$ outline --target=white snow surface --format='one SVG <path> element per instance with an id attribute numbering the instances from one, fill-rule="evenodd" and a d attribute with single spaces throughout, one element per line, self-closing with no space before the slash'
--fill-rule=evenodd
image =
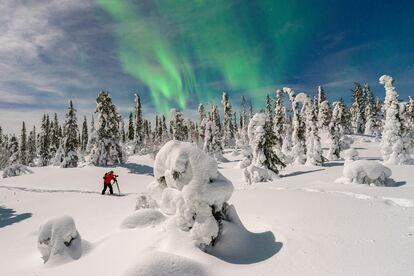
<path id="1" fill-rule="evenodd" d="M 111 168 L 117 173 L 122 196 L 100 196 L 103 174 L 109 169 L 90 166 L 66 169 L 55 167 L 32 168 L 33 174 L 10 178 L 0 179 L 0 275 L 211 275 L 414 275 L 414 174 L 410 165 L 390 166 L 395 186 L 344 185 L 334 181 L 343 174 L 343 161 L 326 162 L 325 167 L 314 167 L 291 165 L 281 172 L 281 178 L 272 182 L 245 185 L 241 169 L 237 168 L 237 163 L 243 158 L 225 151 L 225 156 L 231 162 L 218 164 L 218 172 L 233 182 L 234 190 L 229 202 L 237 209 L 237 216 L 243 224 L 234 219 L 232 223 L 224 222 L 222 239 L 216 246 L 204 252 L 197 248 L 187 233 L 174 227 L 174 221 L 167 219 L 159 223 L 142 224 L 138 227 L 130 228 L 119 227 L 126 218 L 133 215 L 138 197 L 154 179 L 151 172 L 155 162 L 148 156 L 132 156 L 126 165 Z M 76 223 L 76 229 L 82 236 L 82 255 L 77 259 L 71 258 L 59 263 L 44 263 L 37 246 L 39 227 L 49 220 L 64 215 L 72 216 Z M 378 141 L 365 142 L 357 136 L 351 136 L 355 141 L 352 146 L 358 150 L 360 160 L 381 160 Z"/>

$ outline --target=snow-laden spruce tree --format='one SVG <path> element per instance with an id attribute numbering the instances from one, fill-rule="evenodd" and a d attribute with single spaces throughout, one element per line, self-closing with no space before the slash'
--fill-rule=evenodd
<path id="1" fill-rule="evenodd" d="M 128 125 L 128 130 L 127 137 L 129 141 L 133 141 L 134 139 L 135 132 L 134 125 L 133 113 L 131 112 L 130 111 Z"/>
<path id="2" fill-rule="evenodd" d="M 142 106 L 140 96 L 137 94 L 135 94 L 135 98 L 134 102 L 135 102 L 134 110 L 135 128 L 135 132 L 134 136 L 136 147 L 135 151 L 136 153 L 140 151 L 143 147 L 144 139 L 144 122 L 142 114 Z"/>
<path id="3" fill-rule="evenodd" d="M 79 132 L 76 114 L 76 110 L 73 105 L 72 101 L 70 101 L 67 113 L 66 114 L 66 119 L 64 125 L 64 136 L 62 140 L 63 155 L 62 158 L 61 167 L 66 168 L 72 168 L 77 167 L 79 158 L 77 150 L 79 146 L 78 136 Z"/>
<path id="4" fill-rule="evenodd" d="M 231 103 L 230 103 L 228 95 L 226 92 L 223 92 L 221 103 L 223 104 L 223 111 L 224 116 L 223 129 L 223 143 L 224 147 L 230 148 L 234 147 L 235 141 L 234 128 L 232 118 L 233 115 Z"/>
<path id="5" fill-rule="evenodd" d="M 365 104 L 366 104 L 365 109 L 365 121 L 366 119 L 364 134 L 368 135 L 372 135 L 377 134 L 376 125 L 377 127 L 376 118 L 376 113 L 374 100 L 373 93 L 371 89 L 368 84 L 365 84 L 363 88 L 365 97 L 366 97 Z"/>
<path id="6" fill-rule="evenodd" d="M 282 150 L 283 141 L 284 137 L 284 120 L 285 122 L 284 113 L 282 100 L 283 96 L 283 90 L 279 88 L 276 92 L 275 99 L 275 105 L 274 109 L 275 109 L 273 120 L 273 128 L 275 136 L 275 148 L 280 151 Z"/>
<path id="7" fill-rule="evenodd" d="M 58 114 L 54 113 L 54 118 L 50 125 L 50 153 L 51 157 L 54 157 L 61 143 L 62 135 L 57 115 Z"/>
<path id="8" fill-rule="evenodd" d="M 351 124 L 353 129 L 353 133 L 358 134 L 362 134 L 364 133 L 365 121 L 365 97 L 363 88 L 359 83 L 355 83 L 355 87 L 352 90 L 352 92 L 353 102 L 350 110 L 351 114 Z"/>
<path id="9" fill-rule="evenodd" d="M 26 165 L 28 165 L 27 158 L 27 136 L 25 122 L 22 123 L 22 128 L 20 138 L 20 143 L 19 150 L 20 160 L 21 164 Z"/>
<path id="10" fill-rule="evenodd" d="M 91 155 L 90 162 L 97 166 L 108 166 L 118 164 L 124 162 L 124 154 L 120 142 L 119 123 L 120 117 L 116 108 L 111 99 L 110 93 L 106 92 L 100 92 L 96 100 L 97 105 L 96 110 L 98 114 L 97 137 L 96 143 L 91 151 Z M 91 137 L 92 139 L 92 132 Z"/>
<path id="11" fill-rule="evenodd" d="M 343 114 L 343 104 L 340 100 L 339 102 L 334 102 L 334 106 L 332 114 L 331 122 L 330 122 L 328 131 L 329 135 L 330 142 L 329 151 L 327 157 L 328 160 L 338 160 L 340 157 L 341 148 L 340 145 L 340 141 L 341 137 L 343 134 L 341 131 L 341 117 Z"/>
<path id="12" fill-rule="evenodd" d="M 317 109 L 316 107 L 317 113 L 317 120 L 318 126 L 322 131 L 322 129 L 326 130 L 328 127 L 330 122 L 331 116 L 331 109 L 328 101 L 327 101 L 324 89 L 320 86 L 318 86 Z"/>
<path id="13" fill-rule="evenodd" d="M 409 96 L 408 101 L 405 106 L 405 121 L 406 137 L 407 145 L 407 149 L 410 154 L 414 153 L 414 101 L 413 97 Z"/>
<path id="14" fill-rule="evenodd" d="M 199 146 L 203 147 L 204 142 L 205 138 L 204 136 L 205 134 L 205 129 L 207 121 L 206 118 L 206 113 L 205 108 L 203 104 L 199 104 L 198 108 L 199 118 L 199 138 L 200 144 Z"/>
<path id="15" fill-rule="evenodd" d="M 271 181 L 278 178 L 279 170 L 286 165 L 278 158 L 273 149 L 274 141 L 274 136 L 271 121 L 267 120 L 267 117 L 265 113 L 256 113 L 250 121 L 248 128 L 248 132 L 252 154 L 252 161 L 250 165 L 244 169 L 244 174 L 246 182 L 250 184 L 253 183 Z"/>
<path id="16" fill-rule="evenodd" d="M 7 165 L 4 169 L 3 174 L 3 178 L 18 176 L 22 174 L 28 173 L 32 173 L 26 166 L 21 163 L 19 147 L 19 144 L 17 139 L 15 135 L 12 135 L 8 144 L 7 152 L 6 154 L 9 158 L 8 157 Z"/>
<path id="17" fill-rule="evenodd" d="M 8 159 L 7 146 L 7 138 L 4 134 L 3 136 L 3 130 L 1 126 L 0 127 L 0 169 L 3 169 L 7 164 Z"/>
<path id="18" fill-rule="evenodd" d="M 283 91 L 288 94 L 291 102 L 293 116 L 292 119 L 292 147 L 291 151 L 290 156 L 292 156 L 295 164 L 304 164 L 306 160 L 305 151 L 306 151 L 305 146 L 305 129 L 302 117 L 300 113 L 299 107 L 299 103 L 303 102 L 301 93 L 297 98 L 294 90 L 284 86 Z"/>
<path id="19" fill-rule="evenodd" d="M 222 135 L 220 129 L 220 120 L 218 111 L 217 106 L 213 105 L 208 117 L 209 118 L 202 121 L 205 122 L 205 131 L 204 138 L 203 151 L 213 157 L 218 161 L 226 161 L 223 156 L 223 152 Z"/>
<path id="20" fill-rule="evenodd" d="M 386 95 L 384 103 L 385 116 L 385 120 L 383 124 L 383 132 L 381 142 L 381 153 L 385 164 L 395 164 L 397 165 L 406 163 L 409 158 L 403 139 L 404 126 L 402 124 L 399 112 L 399 106 L 398 95 L 393 83 L 394 82 L 393 78 L 387 75 L 382 75 L 379 80 L 379 83 L 384 85 Z"/>
<path id="21" fill-rule="evenodd" d="M 29 133 L 27 144 L 27 164 L 30 166 L 35 166 L 36 162 L 37 154 L 36 135 L 36 130 L 35 126 L 33 126 L 33 130 Z"/>
<path id="22" fill-rule="evenodd" d="M 304 106 L 304 111 L 306 131 L 306 165 L 318 166 L 322 166 L 323 162 L 322 153 L 322 149 L 320 139 L 318 132 L 318 128 L 316 118 L 316 111 L 314 106 L 311 101 L 311 100 L 308 96 L 304 96 L 303 102 Z"/>
<path id="23" fill-rule="evenodd" d="M 44 115 L 42 120 L 41 127 L 41 131 L 39 137 L 39 159 L 40 157 L 39 164 L 41 166 L 48 166 L 51 160 L 50 147 L 50 122 L 49 117 L 48 115 Z"/>
<path id="24" fill-rule="evenodd" d="M 170 125 L 172 129 L 172 136 L 174 140 L 183 141 L 187 140 L 187 129 L 184 118 L 182 113 L 173 108 L 172 110 L 171 108 L 171 118 Z"/>
<path id="25" fill-rule="evenodd" d="M 81 144 L 81 151 L 84 152 L 86 151 L 87 144 L 89 139 L 88 136 L 88 128 L 86 116 L 84 116 L 84 120 L 82 126 Z"/>

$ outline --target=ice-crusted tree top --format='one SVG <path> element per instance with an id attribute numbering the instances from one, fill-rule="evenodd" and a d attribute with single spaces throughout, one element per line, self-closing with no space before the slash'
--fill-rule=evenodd
<path id="1" fill-rule="evenodd" d="M 394 79 L 390 76 L 386 75 L 382 75 L 379 79 L 379 83 L 383 85 L 384 85 L 385 91 L 386 93 L 384 101 L 385 108 L 389 107 L 392 101 L 398 101 L 398 94 L 394 86 Z"/>

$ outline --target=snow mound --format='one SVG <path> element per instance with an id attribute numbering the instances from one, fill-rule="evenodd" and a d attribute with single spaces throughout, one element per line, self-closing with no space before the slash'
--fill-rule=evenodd
<path id="1" fill-rule="evenodd" d="M 23 174 L 32 174 L 33 172 L 27 166 L 20 164 L 14 164 L 5 168 L 3 172 L 3 178 L 18 176 L 22 175 Z"/>
<path id="2" fill-rule="evenodd" d="M 81 238 L 76 228 L 73 218 L 69 216 L 63 216 L 52 219 L 48 221 L 40 227 L 38 239 L 38 248 L 45 263 L 50 261 L 56 262 L 75 259 L 79 259 L 82 253 Z"/>
<path id="3" fill-rule="evenodd" d="M 161 252 L 152 252 L 144 257 L 134 266 L 127 270 L 124 276 L 203 276 L 208 275 L 205 268 L 199 263 L 185 257 L 180 256 L 173 254 Z"/>
<path id="4" fill-rule="evenodd" d="M 359 184 L 366 184 L 380 186 L 387 185 L 388 180 L 392 173 L 390 169 L 382 164 L 376 161 L 370 160 L 359 160 L 355 161 L 346 163 L 343 170 L 343 178 L 337 180 L 336 182 L 350 183 Z"/>
<path id="5" fill-rule="evenodd" d="M 136 228 L 141 227 L 154 226 L 159 224 L 165 220 L 166 218 L 162 213 L 157 210 L 153 209 L 142 209 L 135 211 L 135 212 L 124 219 L 121 225 L 121 228 Z"/>
<path id="6" fill-rule="evenodd" d="M 150 197 L 155 200 L 162 211 L 169 215 L 174 215 L 178 227 L 182 230 L 189 231 L 191 236 L 197 245 L 209 245 L 219 234 L 219 222 L 214 216 L 222 210 L 224 203 L 228 201 L 233 191 L 233 185 L 223 176 L 217 171 L 217 161 L 190 143 L 175 141 L 170 141 L 161 148 L 155 159 L 154 172 L 157 181 L 150 184 L 148 188 Z"/>

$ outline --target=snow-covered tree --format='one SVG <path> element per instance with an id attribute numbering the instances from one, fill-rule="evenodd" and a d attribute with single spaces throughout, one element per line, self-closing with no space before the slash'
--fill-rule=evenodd
<path id="1" fill-rule="evenodd" d="M 26 129 L 25 122 L 22 123 L 22 128 L 20 138 L 20 143 L 19 152 L 20 160 L 21 164 L 26 165 L 28 165 L 27 158 L 27 134 Z"/>
<path id="2" fill-rule="evenodd" d="M 60 145 L 62 137 L 62 134 L 60 130 L 60 127 L 57 115 L 58 114 L 54 113 L 54 118 L 50 125 L 50 153 L 51 157 L 54 157 Z"/>
<path id="3" fill-rule="evenodd" d="M 317 117 L 318 127 L 321 129 L 327 129 L 329 125 L 331 117 L 331 111 L 329 103 L 326 99 L 325 91 L 324 90 L 321 86 L 318 86 L 317 109 Z"/>
<path id="4" fill-rule="evenodd" d="M 9 166 L 14 165 L 20 163 L 19 148 L 18 140 L 14 134 L 13 134 L 9 140 L 8 147 L 8 154 L 9 158 L 7 164 Z"/>
<path id="5" fill-rule="evenodd" d="M 35 159 L 37 158 L 37 154 L 36 135 L 36 130 L 35 126 L 33 126 L 33 130 L 29 133 L 27 145 L 27 164 L 30 166 L 34 166 L 35 164 Z"/>
<path id="6" fill-rule="evenodd" d="M 77 151 L 79 144 L 78 136 L 79 132 L 76 114 L 76 110 L 73 106 L 72 100 L 70 101 L 68 109 L 66 116 L 66 120 L 64 124 L 64 136 L 62 140 L 62 144 L 63 154 L 62 158 L 61 167 L 66 168 L 72 168 L 77 167 L 78 163 L 78 159 L 79 159 Z"/>
<path id="7" fill-rule="evenodd" d="M 96 100 L 97 105 L 96 110 L 98 114 L 97 139 L 97 143 L 94 147 L 91 157 L 91 163 L 100 166 L 105 166 L 118 164 L 124 162 L 124 154 L 120 142 L 121 137 L 119 131 L 120 117 L 116 108 L 112 101 L 110 94 L 107 92 L 100 92 Z"/>
<path id="8" fill-rule="evenodd" d="M 223 141 L 224 147 L 234 147 L 235 142 L 234 138 L 235 138 L 233 123 L 232 118 L 233 115 L 231 103 L 230 103 L 228 95 L 225 91 L 222 96 L 222 100 L 221 103 L 223 104 L 224 112 L 223 134 Z"/>
<path id="9" fill-rule="evenodd" d="M 352 90 L 352 92 L 353 102 L 350 110 L 351 114 L 351 123 L 353 130 L 354 134 L 362 134 L 364 133 L 365 121 L 365 99 L 364 90 L 362 86 L 358 83 L 355 83 L 355 87 Z"/>
<path id="10" fill-rule="evenodd" d="M 384 85 L 386 95 L 384 103 L 385 111 L 385 120 L 383 124 L 384 127 L 381 142 L 381 152 L 384 162 L 388 164 L 404 164 L 409 158 L 403 139 L 404 126 L 402 124 L 400 116 L 399 107 L 398 95 L 393 83 L 394 81 L 392 77 L 386 75 L 380 76 L 379 82 Z"/>
<path id="11" fill-rule="evenodd" d="M 166 118 L 165 115 L 162 115 L 161 118 L 162 135 L 162 143 L 164 144 L 171 139 L 170 138 L 168 131 L 166 122 Z"/>
<path id="12" fill-rule="evenodd" d="M 126 142 L 126 138 L 125 125 L 124 120 L 120 114 L 120 131 L 121 139 L 122 143 L 125 143 Z"/>
<path id="13" fill-rule="evenodd" d="M 373 93 L 371 89 L 368 84 L 365 84 L 363 88 L 365 97 L 366 97 L 365 104 L 366 104 L 365 109 L 365 120 L 366 118 L 364 134 L 368 135 L 372 135 L 376 133 L 376 122 L 375 105 L 374 100 Z"/>
<path id="14" fill-rule="evenodd" d="M 84 116 L 84 120 L 82 126 L 81 144 L 81 151 L 84 152 L 86 151 L 87 146 L 89 138 L 88 137 L 88 128 L 86 116 Z"/>
<path id="15" fill-rule="evenodd" d="M 132 111 L 129 115 L 128 128 L 128 134 L 127 136 L 129 141 L 133 141 L 135 136 L 134 137 L 135 133 L 134 124 L 133 114 Z"/>
<path id="16" fill-rule="evenodd" d="M 139 150 L 143 147 L 144 137 L 144 129 L 142 113 L 142 106 L 140 96 L 137 94 L 135 94 L 135 105 L 134 109 L 135 129 L 134 139 L 135 137 L 136 148 L 135 152 L 139 152 Z"/>
<path id="17" fill-rule="evenodd" d="M 329 152 L 328 153 L 327 159 L 330 160 L 337 160 L 340 158 L 341 146 L 340 148 L 341 128 L 341 117 L 343 113 L 343 104 L 340 100 L 339 102 L 334 102 L 334 106 L 332 114 L 331 122 L 330 122 L 328 131 L 330 140 Z"/>
<path id="18" fill-rule="evenodd" d="M 220 130 L 221 128 L 219 113 L 216 105 L 213 105 L 211 110 L 209 116 L 208 120 L 204 119 L 205 123 L 205 132 L 204 139 L 203 150 L 218 161 L 225 161 L 223 154 L 222 135 Z"/>
<path id="19" fill-rule="evenodd" d="M 291 102 L 293 115 L 292 120 L 292 149 L 290 155 L 294 158 L 294 163 L 299 164 L 304 164 L 306 160 L 305 153 L 305 130 L 303 121 L 299 108 L 299 104 L 302 100 L 304 94 L 302 92 L 296 96 L 294 90 L 284 86 L 283 91 L 288 94 Z"/>
<path id="20" fill-rule="evenodd" d="M 41 166 L 48 166 L 51 160 L 50 147 L 50 122 L 49 117 L 48 115 L 44 115 L 42 120 L 40 136 L 39 135 L 40 140 L 39 147 L 39 159 L 40 157 L 39 164 Z"/>
<path id="21" fill-rule="evenodd" d="M 284 113 L 282 100 L 283 96 L 283 90 L 279 88 L 276 92 L 275 99 L 275 112 L 273 120 L 274 131 L 275 135 L 275 148 L 281 150 L 282 148 L 284 136 L 283 133 L 285 117 L 284 119 Z"/>
<path id="22" fill-rule="evenodd" d="M 405 125 L 406 135 L 407 149 L 410 154 L 414 153 L 414 101 L 413 97 L 409 96 L 408 101 L 405 106 Z"/>
<path id="23" fill-rule="evenodd" d="M 175 109 L 171 109 L 171 118 L 170 125 L 172 129 L 172 136 L 174 140 L 183 141 L 185 141 L 187 137 L 187 129 L 184 120 L 183 114 Z"/>
<path id="24" fill-rule="evenodd" d="M 322 157 L 322 149 L 320 139 L 318 132 L 316 117 L 316 111 L 314 106 L 312 103 L 310 98 L 307 95 L 304 101 L 304 108 L 303 106 L 304 111 L 306 131 L 306 165 L 321 166 L 323 162 Z"/>
<path id="25" fill-rule="evenodd" d="M 248 128 L 248 133 L 253 156 L 250 166 L 244 169 L 245 180 L 249 183 L 270 181 L 276 178 L 278 178 L 279 170 L 285 166 L 285 165 L 278 157 L 273 150 L 274 140 L 273 130 L 271 124 L 265 113 L 256 113 L 250 121 Z"/>

